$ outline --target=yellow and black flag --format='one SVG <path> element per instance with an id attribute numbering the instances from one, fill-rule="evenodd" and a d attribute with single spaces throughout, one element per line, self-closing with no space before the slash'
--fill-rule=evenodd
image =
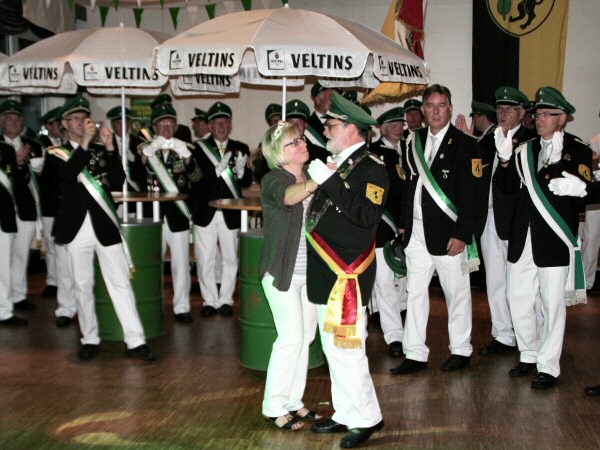
<path id="1" fill-rule="evenodd" d="M 532 99 L 536 90 L 539 86 L 551 86 L 562 90 L 564 60 L 566 43 L 569 0 L 473 0 L 473 99 L 494 104 L 494 90 L 499 86 L 504 85 L 516 87 Z"/>

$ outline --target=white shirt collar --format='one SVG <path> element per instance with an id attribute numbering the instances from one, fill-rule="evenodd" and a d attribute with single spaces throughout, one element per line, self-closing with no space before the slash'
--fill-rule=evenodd
<path id="1" fill-rule="evenodd" d="M 351 156 L 354 152 L 365 144 L 364 142 L 360 142 L 349 147 L 344 150 L 337 155 L 337 161 L 338 167 L 347 159 Z"/>

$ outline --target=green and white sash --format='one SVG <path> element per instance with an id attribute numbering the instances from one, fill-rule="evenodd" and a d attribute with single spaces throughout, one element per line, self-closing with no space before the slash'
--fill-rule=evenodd
<path id="1" fill-rule="evenodd" d="M 231 168 L 227 167 L 221 172 L 221 176 L 224 181 L 232 194 L 234 198 L 238 199 L 243 197 L 241 190 L 238 184 L 237 179 L 231 170 Z M 216 168 L 221 160 L 221 156 L 220 152 L 216 149 L 206 140 L 199 140 L 198 143 L 201 148 L 206 155 Z"/>
<path id="2" fill-rule="evenodd" d="M 392 214 L 386 209 L 385 208 L 381 220 L 385 223 L 391 228 L 394 233 L 395 236 L 398 232 L 398 228 L 395 220 Z"/>
<path id="3" fill-rule="evenodd" d="M 414 133 L 412 149 L 414 158 L 416 163 L 416 168 L 424 187 L 441 210 L 454 222 L 458 219 L 457 208 L 453 203 L 445 194 L 433 176 L 428 166 L 425 161 L 424 152 L 422 147 L 419 133 Z M 474 234 L 471 243 L 467 245 L 467 260 L 461 264 L 461 269 L 464 275 L 478 270 L 480 263 L 477 247 Z"/>
<path id="4" fill-rule="evenodd" d="M 573 234 L 569 227 L 544 194 L 536 178 L 536 166 L 534 161 L 532 140 L 519 146 L 516 151 L 522 165 L 524 181 L 530 196 L 537 210 L 549 226 L 564 243 L 569 251 L 569 265 L 564 297 L 566 307 L 587 302 L 585 286 L 585 277 L 581 251 L 581 245 L 578 236 Z"/>
<path id="5" fill-rule="evenodd" d="M 14 211 L 15 206 L 13 190 L 12 185 L 12 183 L 7 174 L 0 167 L 0 185 L 6 189 L 6 190 L 10 195 L 13 200 L 13 209 Z"/>
<path id="6" fill-rule="evenodd" d="M 30 176 L 30 180 L 28 186 L 33 198 L 36 210 L 36 240 L 42 240 L 43 227 L 42 216 L 39 191 L 40 192 L 39 184 L 37 174 L 33 170 L 29 164 L 27 164 Z"/>
<path id="7" fill-rule="evenodd" d="M 127 242 L 121 232 L 118 216 L 112 200 L 95 178 L 91 174 L 86 167 L 76 176 L 79 181 L 109 218 L 121 236 L 124 251 L 126 259 L 130 272 L 130 279 L 135 271 L 135 267 L 133 263 Z M 63 147 L 54 147 L 47 152 L 65 161 L 67 161 L 72 157 L 72 152 Z"/>
<path id="8" fill-rule="evenodd" d="M 307 123 L 307 126 L 304 133 L 305 137 L 313 144 L 320 147 L 325 148 L 326 148 L 326 140 L 313 128 L 309 125 Z"/>
<path id="9" fill-rule="evenodd" d="M 148 162 L 152 170 L 157 177 L 164 191 L 171 193 L 180 193 L 179 188 L 168 171 L 161 157 L 159 159 L 154 152 L 153 156 L 148 156 Z M 174 203 L 185 217 L 189 220 L 191 220 L 191 214 L 187 205 L 183 200 L 179 200 Z"/>

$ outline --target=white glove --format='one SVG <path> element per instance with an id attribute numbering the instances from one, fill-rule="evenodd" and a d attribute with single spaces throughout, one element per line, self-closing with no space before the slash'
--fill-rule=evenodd
<path id="1" fill-rule="evenodd" d="M 511 159 L 513 149 L 512 145 L 512 141 L 513 135 L 512 130 L 508 130 L 506 137 L 504 135 L 503 131 L 501 127 L 496 127 L 494 134 L 495 144 L 497 152 L 499 159 L 503 161 L 507 161 Z"/>
<path id="2" fill-rule="evenodd" d="M 231 153 L 232 152 L 228 151 L 222 157 L 220 162 L 215 167 L 215 171 L 217 176 L 220 176 L 224 169 L 225 170 L 228 166 L 229 160 L 231 157 Z"/>
<path id="3" fill-rule="evenodd" d="M 587 195 L 586 188 L 586 183 L 584 182 L 576 176 L 564 171 L 562 172 L 563 178 L 555 178 L 550 181 L 549 186 L 549 190 L 558 196 L 564 196 L 583 197 Z"/>
<path id="4" fill-rule="evenodd" d="M 561 160 L 562 156 L 563 142 L 563 134 L 557 131 L 553 135 L 551 140 L 552 142 L 552 150 L 548 162 L 549 164 L 553 164 Z"/>
<path id="5" fill-rule="evenodd" d="M 36 174 L 40 174 L 42 171 L 44 164 L 44 158 L 42 157 L 35 157 L 37 158 L 32 158 L 28 161 L 32 169 Z"/>
<path id="6" fill-rule="evenodd" d="M 186 144 L 182 141 L 178 139 L 174 138 L 170 140 L 174 143 L 171 145 L 173 145 L 172 149 L 183 159 L 189 158 L 191 155 L 191 153 Z"/>
<path id="7" fill-rule="evenodd" d="M 166 139 L 162 136 L 157 135 L 153 139 L 148 145 L 144 147 L 143 151 L 142 151 L 144 155 L 149 157 L 154 155 L 158 150 L 162 149 L 166 142 Z"/>
<path id="8" fill-rule="evenodd" d="M 247 155 L 243 155 L 240 153 L 237 158 L 234 169 L 236 174 L 238 178 L 242 178 L 243 177 L 246 164 L 248 158 Z"/>
<path id="9" fill-rule="evenodd" d="M 594 170 L 593 173 L 593 181 L 600 181 L 600 170 Z"/>
<path id="10" fill-rule="evenodd" d="M 332 174 L 336 172 L 328 167 L 319 159 L 315 159 L 310 163 L 308 168 L 308 172 L 312 180 L 313 180 L 319 185 L 325 182 Z"/>

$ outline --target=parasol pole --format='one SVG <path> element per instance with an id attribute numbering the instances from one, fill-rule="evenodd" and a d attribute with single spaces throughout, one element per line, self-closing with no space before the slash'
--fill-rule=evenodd
<path id="1" fill-rule="evenodd" d="M 121 85 L 121 103 L 122 141 L 122 161 L 123 169 L 127 175 L 127 152 L 128 146 L 127 137 L 127 123 L 125 101 L 125 87 Z M 126 201 L 123 201 L 123 221 L 125 222 L 128 216 L 128 205 Z M 123 198 L 125 199 L 128 190 L 127 183 L 127 177 L 126 175 L 123 187 Z"/>
<path id="2" fill-rule="evenodd" d="M 282 89 L 283 87 L 282 98 L 282 120 L 285 121 L 286 119 L 286 106 L 287 82 L 287 78 L 283 76 Z"/>

